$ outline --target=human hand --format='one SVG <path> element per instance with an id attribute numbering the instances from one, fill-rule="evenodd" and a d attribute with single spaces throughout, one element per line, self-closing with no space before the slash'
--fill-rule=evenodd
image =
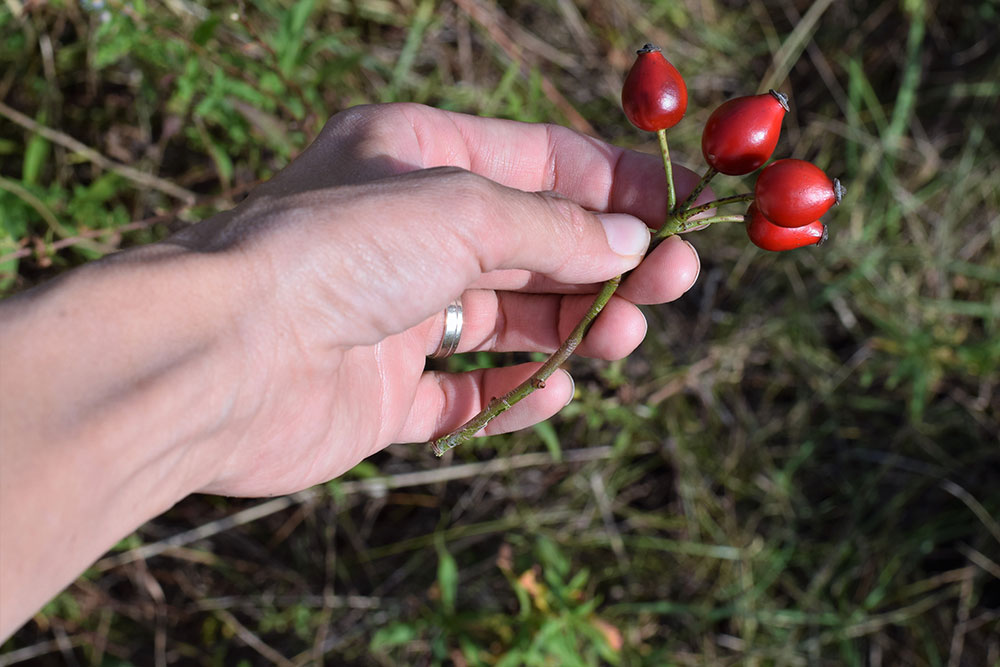
<path id="1" fill-rule="evenodd" d="M 600 283 L 637 266 L 650 238 L 641 220 L 658 227 L 666 207 L 660 158 L 619 149 L 559 127 L 470 117 L 415 105 L 386 105 L 356 108 L 335 116 L 308 150 L 235 209 L 173 236 L 172 243 L 232 256 L 252 295 L 234 326 L 245 351 L 243 367 L 218 380 L 231 384 L 234 397 L 225 427 L 230 436 L 204 458 L 212 481 L 201 490 L 232 495 L 267 495 L 291 492 L 334 477 L 390 443 L 427 441 L 462 425 L 489 401 L 532 374 L 538 363 L 452 374 L 425 370 L 425 360 L 441 340 L 444 306 L 461 295 L 465 322 L 459 353 L 477 350 L 552 352 L 586 311 Z M 696 252 L 687 242 L 673 237 L 659 246 L 625 281 L 576 351 L 585 356 L 614 360 L 630 353 L 646 334 L 646 321 L 636 306 L 675 300 L 692 285 L 700 269 Z M 558 372 L 538 391 L 488 425 L 487 434 L 516 430 L 550 417 L 571 399 L 572 379 Z M 679 168 L 674 178 L 681 197 L 692 189 L 698 176 Z"/>

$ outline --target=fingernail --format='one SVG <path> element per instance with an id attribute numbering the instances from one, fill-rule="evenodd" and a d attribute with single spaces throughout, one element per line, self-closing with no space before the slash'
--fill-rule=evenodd
<path id="1" fill-rule="evenodd" d="M 685 240 L 683 241 L 688 247 L 691 251 L 694 256 L 697 267 L 694 277 L 689 285 L 688 289 L 695 284 L 697 280 L 700 275 L 701 265 L 700 261 L 700 257 L 697 251 L 691 243 Z"/>
<path id="2" fill-rule="evenodd" d="M 632 216 L 623 214 L 597 214 L 604 228 L 610 249 L 617 254 L 630 257 L 643 254 L 650 243 L 650 231 L 644 222 Z"/>
<path id="3" fill-rule="evenodd" d="M 568 399 L 564 405 L 564 407 L 569 405 L 573 400 L 575 396 L 575 382 L 572 376 L 569 372 L 564 369 L 560 369 L 566 376 L 569 379 L 571 388 Z"/>

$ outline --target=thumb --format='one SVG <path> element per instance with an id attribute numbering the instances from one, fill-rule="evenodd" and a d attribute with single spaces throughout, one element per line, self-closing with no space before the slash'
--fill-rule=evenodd
<path id="1" fill-rule="evenodd" d="M 433 198 L 432 207 L 445 206 L 446 215 L 438 220 L 433 240 L 443 244 L 448 238 L 464 245 L 476 263 L 466 275 L 466 281 L 471 281 L 490 271 L 506 269 L 526 270 L 566 284 L 580 284 L 600 282 L 634 268 L 641 260 L 650 242 L 649 228 L 639 219 L 630 215 L 592 212 L 556 192 L 527 192 L 502 185 L 467 171 L 451 168 L 425 170 L 420 176 L 432 180 L 433 185 L 423 190 Z"/>
<path id="2" fill-rule="evenodd" d="M 349 223 L 324 225 L 329 249 L 352 249 L 334 263 L 346 272 L 353 284 L 337 290 L 341 308 L 357 322 L 366 320 L 372 323 L 377 339 L 402 331 L 439 312 L 480 277 L 492 271 L 518 269 L 538 274 L 565 284 L 599 283 L 636 267 L 649 245 L 650 233 L 644 222 L 630 215 L 593 213 L 566 198 L 547 193 L 531 193 L 503 186 L 467 171 L 449 167 L 419 171 L 346 189 L 354 194 L 344 205 L 327 206 L 325 215 Z M 349 239 L 336 239 L 346 233 Z"/>

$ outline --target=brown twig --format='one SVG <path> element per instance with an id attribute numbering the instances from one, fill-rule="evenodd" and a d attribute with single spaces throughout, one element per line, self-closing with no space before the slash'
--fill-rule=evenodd
<path id="1" fill-rule="evenodd" d="M 587 312 L 563 343 L 559 347 L 529 378 L 499 398 L 492 398 L 484 409 L 458 429 L 430 443 L 433 451 L 439 457 L 449 450 L 470 439 L 482 430 L 495 418 L 509 409 L 535 391 L 545 387 L 545 382 L 572 354 L 583 339 L 593 322 L 616 291 L 623 278 L 619 275 L 604 283 Z"/>

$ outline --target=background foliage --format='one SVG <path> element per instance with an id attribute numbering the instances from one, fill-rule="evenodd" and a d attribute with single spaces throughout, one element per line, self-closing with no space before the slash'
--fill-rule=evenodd
<path id="1" fill-rule="evenodd" d="M 559 416 L 529 431 L 464 446 L 442 462 L 417 447 L 393 447 L 324 487 L 268 502 L 192 497 L 129 537 L 4 645 L 0 664 L 273 664 L 636 665 L 1000 665 L 1000 220 L 998 2 L 722 0 L 262 0 L 197 4 L 187 0 L 5 0 L 0 13 L 0 287 L 10 294 L 114 249 L 151 241 L 232 204 L 304 148 L 330 114 L 354 104 L 408 100 L 479 114 L 559 123 L 652 153 L 655 144 L 622 119 L 617 92 L 636 46 L 658 43 L 687 79 L 692 103 L 671 144 L 678 160 L 700 170 L 699 130 L 713 107 L 732 96 L 778 87 L 793 98 L 778 155 L 811 159 L 849 186 L 846 201 L 829 216 L 832 241 L 822 248 L 777 255 L 754 250 L 736 228 L 695 236 L 704 263 L 698 286 L 674 304 L 647 310 L 651 335 L 629 360 L 610 364 L 574 359 L 578 399 Z M 454 366 L 512 363 L 514 354 L 451 360 Z M 729 178 L 716 191 L 741 191 L 749 185 Z"/>

